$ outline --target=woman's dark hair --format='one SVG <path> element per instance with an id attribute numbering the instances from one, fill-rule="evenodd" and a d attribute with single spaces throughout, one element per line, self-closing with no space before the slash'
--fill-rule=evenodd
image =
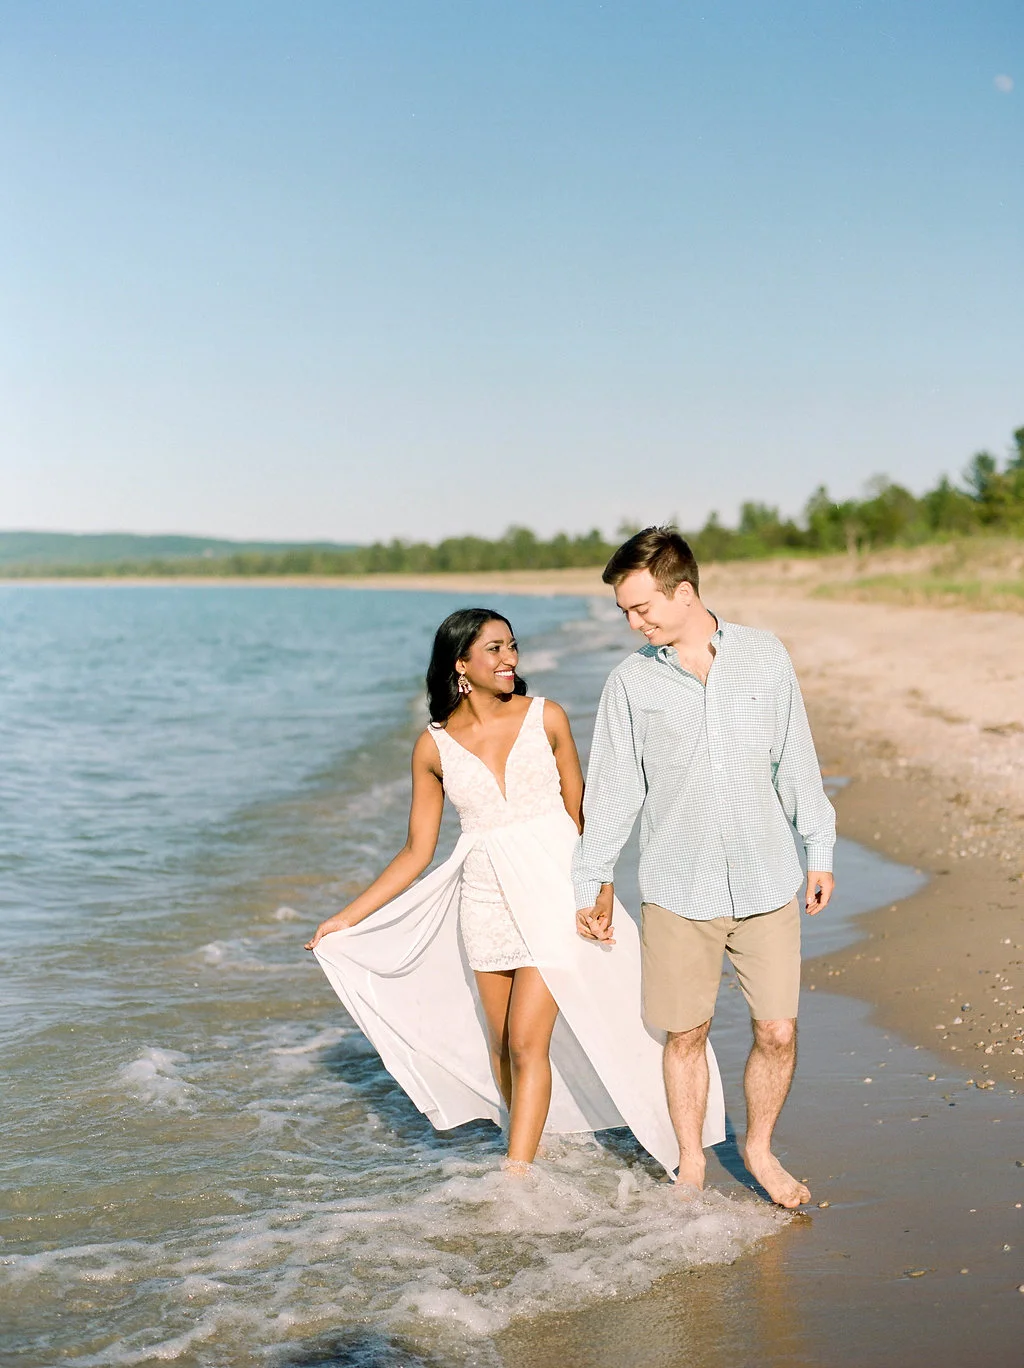
<path id="1" fill-rule="evenodd" d="M 491 621 L 502 621 L 514 636 L 513 628 L 503 614 L 484 608 L 468 608 L 458 610 L 447 617 L 437 629 L 426 677 L 428 707 L 432 725 L 439 726 L 446 722 L 459 703 L 458 680 L 455 666 L 457 661 L 465 658 L 485 625 Z M 525 695 L 527 689 L 526 682 L 516 673 L 514 682 L 513 694 Z"/>

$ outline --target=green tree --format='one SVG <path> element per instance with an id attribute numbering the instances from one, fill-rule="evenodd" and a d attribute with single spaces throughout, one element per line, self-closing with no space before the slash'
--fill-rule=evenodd
<path id="1" fill-rule="evenodd" d="M 823 552 L 834 552 L 844 550 L 855 553 L 865 532 L 859 516 L 859 505 L 854 501 L 839 503 L 831 499 L 826 487 L 822 485 L 813 494 L 805 507 L 804 515 L 807 526 L 807 544 L 813 549 Z"/>
<path id="2" fill-rule="evenodd" d="M 926 527 L 934 534 L 969 534 L 979 526 L 978 505 L 967 495 L 952 485 L 945 474 L 935 489 L 925 494 L 921 501 Z"/>
<path id="3" fill-rule="evenodd" d="M 869 482 L 867 489 L 868 497 L 860 505 L 856 516 L 870 547 L 889 546 L 901 540 L 912 540 L 915 529 L 923 526 L 922 512 L 918 501 L 912 493 L 903 487 L 890 481 L 884 476 L 878 476 Z"/>

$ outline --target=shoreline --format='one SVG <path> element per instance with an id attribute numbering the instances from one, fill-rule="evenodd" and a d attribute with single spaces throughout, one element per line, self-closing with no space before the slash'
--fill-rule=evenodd
<path id="1" fill-rule="evenodd" d="M 608 592 L 600 577 L 600 568 L 553 570 L 381 574 L 340 576 L 314 575 L 268 576 L 70 576 L 66 578 L 49 576 L 5 578 L 0 574 L 0 587 L 64 587 L 87 588 L 110 587 L 191 587 L 356 589 L 397 590 L 409 592 L 519 593 L 531 596 L 601 597 Z"/>

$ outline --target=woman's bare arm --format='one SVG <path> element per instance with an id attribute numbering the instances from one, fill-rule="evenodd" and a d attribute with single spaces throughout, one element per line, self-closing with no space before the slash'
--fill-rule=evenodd
<path id="1" fill-rule="evenodd" d="M 440 827 L 444 796 L 436 743 L 424 732 L 415 745 L 412 758 L 412 797 L 407 841 L 401 850 L 372 884 L 344 908 L 320 924 L 306 948 L 312 951 L 325 934 L 355 925 L 406 890 L 427 868 L 434 856 Z"/>
<path id="2" fill-rule="evenodd" d="M 567 715 L 562 707 L 550 700 L 544 700 L 544 724 L 546 733 L 554 755 L 559 775 L 563 800 L 567 812 L 577 826 L 577 830 L 582 831 L 583 819 L 582 805 L 584 788 L 584 782 L 578 754 Z"/>

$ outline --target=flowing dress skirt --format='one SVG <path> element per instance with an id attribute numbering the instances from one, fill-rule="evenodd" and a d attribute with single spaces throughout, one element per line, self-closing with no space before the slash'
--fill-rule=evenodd
<path id="1" fill-rule="evenodd" d="M 577 829 L 564 812 L 461 837 L 451 857 L 412 888 L 356 926 L 324 936 L 314 951 L 332 986 L 393 1077 L 437 1129 L 449 1129 L 479 1117 L 501 1124 L 505 1108 L 491 1072 L 484 1015 L 457 928 L 462 865 L 470 849 L 484 845 L 519 930 L 560 1011 L 551 1042 L 552 1098 L 546 1130 L 557 1133 L 590 1132 L 625 1125 L 671 1175 L 678 1162 L 678 1146 L 668 1114 L 662 1074 L 663 1033 L 646 1028 L 640 1016 L 640 948 L 637 928 L 625 909 L 616 904 L 614 947 L 584 940 L 575 932 L 575 906 L 569 870 Z M 703 1143 L 710 1146 L 725 1138 L 724 1103 L 717 1061 L 708 1045 L 710 1084 Z"/>

